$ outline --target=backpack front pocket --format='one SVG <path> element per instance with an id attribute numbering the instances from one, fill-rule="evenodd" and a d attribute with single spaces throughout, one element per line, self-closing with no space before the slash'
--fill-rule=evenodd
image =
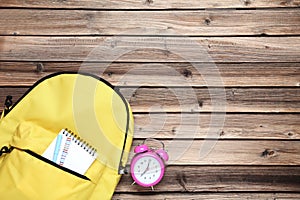
<path id="1" fill-rule="evenodd" d="M 0 199 L 47 199 L 51 200 L 86 199 L 92 194 L 102 174 L 105 167 L 96 159 L 84 175 L 76 172 L 68 168 L 61 166 L 42 156 L 42 152 L 44 152 L 55 136 L 55 133 L 37 126 L 30 126 L 33 124 L 27 122 L 20 125 L 17 129 L 10 144 L 13 149 L 10 153 L 2 155 L 4 157 L 1 163 L 0 170 L 0 193 Z"/>
<path id="2" fill-rule="evenodd" d="M 1 199 L 67 199 L 85 199 L 93 191 L 95 184 L 85 178 L 77 176 L 50 164 L 34 156 L 28 151 L 15 148 L 10 154 L 6 154 L 3 162 L 0 168 L 0 183 L 3 187 L 0 187 L 0 193 Z"/>

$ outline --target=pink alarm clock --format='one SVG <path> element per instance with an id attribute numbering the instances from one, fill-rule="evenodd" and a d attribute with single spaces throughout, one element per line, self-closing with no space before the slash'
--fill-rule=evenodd
<path id="1" fill-rule="evenodd" d="M 146 187 L 152 187 L 157 184 L 161 181 L 164 175 L 166 166 L 165 162 L 168 161 L 169 157 L 167 153 L 164 148 L 164 144 L 163 143 L 158 141 L 162 144 L 162 148 L 157 149 L 151 148 L 145 144 L 146 141 L 153 140 L 157 141 L 159 140 L 151 139 L 153 138 L 149 138 L 145 140 L 143 144 L 136 146 L 134 150 L 134 153 L 136 153 L 131 162 L 130 170 L 132 178 L 133 178 L 134 182 L 133 184 L 136 183 L 141 186 Z"/>

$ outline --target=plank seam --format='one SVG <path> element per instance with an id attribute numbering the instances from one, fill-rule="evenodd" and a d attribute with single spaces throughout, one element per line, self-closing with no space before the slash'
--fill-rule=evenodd
<path id="1" fill-rule="evenodd" d="M 147 9 L 143 8 L 137 9 L 139 8 L 131 8 L 133 9 L 127 8 L 128 9 L 122 8 L 118 9 L 114 8 L 87 8 L 77 7 L 73 8 L 63 7 L 58 8 L 56 7 L 31 7 L 11 6 L 5 6 L 1 7 L 0 5 L 0 10 L 3 9 L 13 9 L 18 10 L 16 9 L 33 10 L 65 10 L 94 11 L 133 11 L 137 12 L 154 11 L 200 11 L 204 10 L 213 11 L 217 11 L 238 10 L 274 10 L 291 9 L 289 10 L 295 9 L 299 9 L 300 7 L 300 6 L 280 7 L 251 7 L 232 7 L 224 8 L 226 7 L 214 8 L 151 8 Z"/>

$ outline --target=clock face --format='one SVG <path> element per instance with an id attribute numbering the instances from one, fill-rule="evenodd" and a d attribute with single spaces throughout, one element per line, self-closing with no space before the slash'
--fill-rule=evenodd
<path id="1" fill-rule="evenodd" d="M 162 178 L 164 174 L 164 164 L 160 158 L 152 153 L 145 153 L 137 155 L 132 161 L 131 168 L 131 174 L 135 182 L 140 185 L 146 187 L 148 187 L 156 185 Z"/>

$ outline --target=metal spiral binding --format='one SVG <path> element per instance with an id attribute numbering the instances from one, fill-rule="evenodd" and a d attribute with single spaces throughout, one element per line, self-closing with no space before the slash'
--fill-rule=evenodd
<path id="1" fill-rule="evenodd" d="M 96 149 L 93 147 L 87 142 L 81 138 L 77 135 L 72 132 L 71 130 L 65 129 L 66 130 L 62 133 L 69 137 L 71 137 L 72 141 L 79 146 L 85 150 L 90 154 L 93 156 L 97 153 Z"/>

